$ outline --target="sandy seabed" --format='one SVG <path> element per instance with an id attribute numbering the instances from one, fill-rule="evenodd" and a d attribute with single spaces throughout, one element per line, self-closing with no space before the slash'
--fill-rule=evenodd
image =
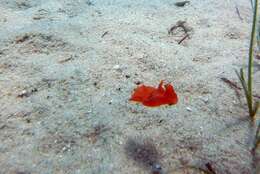
<path id="1" fill-rule="evenodd" d="M 234 70 L 247 65 L 247 55 L 249 44 L 252 13 L 250 0 L 194 0 L 182 7 L 177 7 L 174 0 L 4 0 L 0 1 L 0 174 L 73 174 L 151 174 L 150 164 L 157 163 L 162 167 L 161 174 L 187 173 L 188 166 L 195 166 L 203 169 L 208 162 L 218 174 L 248 174 L 255 173 L 251 151 L 253 132 L 248 116 L 246 103 L 242 91 L 229 85 L 225 80 L 229 80 L 240 86 Z M 157 86 L 162 79 L 173 84 L 179 97 L 178 105 L 150 108 L 128 101 L 134 88 L 139 84 Z M 260 61 L 256 59 L 254 72 L 255 84 L 255 94 L 260 94 Z M 179 21 L 185 21 L 186 34 L 181 27 L 169 33 L 170 29 Z M 151 149 L 143 149 L 145 158 L 133 153 L 143 145 Z"/>

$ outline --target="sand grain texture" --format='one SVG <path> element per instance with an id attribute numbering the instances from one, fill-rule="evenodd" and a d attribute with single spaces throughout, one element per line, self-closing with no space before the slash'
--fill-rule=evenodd
<path id="1" fill-rule="evenodd" d="M 194 0 L 182 7 L 175 7 L 175 1 L 167 0 L 74 0 L 0 0 L 0 147 L 0 174 L 41 174 L 64 173 L 95 174 L 145 174 L 151 172 L 146 168 L 138 165 L 125 153 L 124 146 L 129 138 L 141 137 L 150 139 L 160 153 L 159 161 L 165 173 L 170 173 L 184 166 L 203 166 L 208 162 L 212 164 L 217 173 L 246 174 L 253 173 L 250 149 L 253 131 L 247 118 L 247 109 L 242 90 L 240 100 L 236 97 L 236 92 L 221 80 L 223 77 L 238 83 L 234 70 L 246 65 L 252 14 L 249 0 L 207 0 Z M 162 79 L 172 83 L 179 97 L 179 104 L 172 106 L 149 108 L 129 102 L 132 91 L 138 82 L 156 86 Z M 179 44 L 185 33 L 181 29 L 170 35 L 167 31 L 180 20 L 185 21 L 193 31 Z M 255 93 L 260 94 L 260 70 L 255 67 Z M 236 6 L 238 7 L 241 17 L 236 13 Z M 256 67 L 260 66 L 256 59 Z"/>

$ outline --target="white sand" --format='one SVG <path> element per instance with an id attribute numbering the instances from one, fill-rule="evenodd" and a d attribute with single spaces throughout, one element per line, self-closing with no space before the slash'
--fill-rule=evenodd
<path id="1" fill-rule="evenodd" d="M 137 164 L 126 156 L 124 149 L 126 141 L 133 136 L 151 139 L 160 153 L 160 163 L 165 173 L 170 174 L 176 169 L 188 165 L 201 167 L 209 161 L 219 174 L 253 174 L 251 148 L 253 131 L 249 123 L 244 95 L 240 92 L 240 102 L 233 90 L 219 78 L 223 77 L 238 83 L 234 70 L 246 65 L 252 14 L 250 0 L 191 0 L 190 4 L 183 7 L 176 7 L 173 0 L 43 0 L 0 0 L 0 148 L 0 173 L 7 174 L 30 174 L 74 173 L 85 174 L 145 174 L 151 172 Z M 128 101 L 137 81 L 156 87 L 162 78 L 174 85 L 180 99 L 178 105 L 155 108 L 148 108 Z M 178 20 L 185 20 L 192 29 L 189 38 L 178 44 L 183 34 L 168 35 L 168 31 Z M 260 81 L 259 60 L 256 60 L 254 93 L 260 94 Z M 95 127 L 101 127 L 100 135 L 94 137 Z M 242 21 L 236 12 L 236 5 L 241 15 Z M 101 37 L 106 32 L 105 36 Z"/>

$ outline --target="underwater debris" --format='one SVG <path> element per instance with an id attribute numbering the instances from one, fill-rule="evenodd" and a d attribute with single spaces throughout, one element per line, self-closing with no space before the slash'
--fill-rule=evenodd
<path id="1" fill-rule="evenodd" d="M 173 86 L 171 84 L 167 84 L 163 86 L 163 81 L 161 81 L 158 87 L 158 88 L 142 85 L 136 88 L 130 99 L 130 101 L 133 101 L 142 103 L 144 106 L 155 107 L 168 104 L 169 105 L 173 105 L 177 103 L 178 101 L 178 97 L 174 90 Z"/>
<path id="2" fill-rule="evenodd" d="M 220 78 L 221 80 L 227 84 L 228 84 L 228 85 L 232 90 L 233 88 L 238 95 L 239 93 L 239 91 L 243 89 L 242 88 L 238 86 L 235 82 L 233 82 L 230 80 L 224 77 Z M 253 98 L 254 97 L 258 99 L 260 99 L 260 96 L 256 94 L 253 94 Z"/>
<path id="3" fill-rule="evenodd" d="M 127 141 L 124 148 L 127 156 L 128 157 L 136 162 L 136 164 L 140 165 L 145 168 L 148 169 L 152 170 L 152 173 L 155 174 L 160 174 L 162 169 L 161 165 L 159 163 L 159 153 L 156 148 L 154 144 L 149 140 L 148 139 L 144 140 L 137 138 L 133 139 L 131 138 L 127 140 Z"/>
<path id="4" fill-rule="evenodd" d="M 185 39 L 189 37 L 189 35 L 187 34 L 177 43 L 180 44 L 185 40 Z"/>
<path id="5" fill-rule="evenodd" d="M 180 35 L 179 33 L 178 36 L 179 34 L 181 38 L 178 42 L 178 44 L 181 44 L 185 39 L 190 38 L 190 34 L 192 30 L 192 28 L 188 26 L 186 21 L 179 20 L 179 21 L 168 30 L 168 34 L 171 35 L 177 35 L 178 31 L 179 27 L 182 31 Z"/>
<path id="6" fill-rule="evenodd" d="M 234 82 L 233 82 L 230 80 L 224 77 L 223 77 L 219 79 L 223 80 L 222 81 L 229 85 L 230 88 L 240 90 L 243 88 L 241 88 Z"/>
<path id="7" fill-rule="evenodd" d="M 181 2 L 177 2 L 176 1 L 175 6 L 180 7 L 184 7 L 185 5 L 190 3 L 190 1 L 179 1 Z"/>
<path id="8" fill-rule="evenodd" d="M 243 19 L 241 15 L 238 7 L 237 6 L 236 4 L 235 6 L 236 12 L 240 20 L 243 21 Z"/>
<path id="9" fill-rule="evenodd" d="M 101 37 L 102 38 L 110 32 L 107 31 L 103 33 Z"/>
<path id="10" fill-rule="evenodd" d="M 236 95 L 240 102 L 240 98 L 241 94 L 240 96 L 240 90 L 243 88 L 241 88 L 234 82 L 233 82 L 230 80 L 224 77 L 220 78 L 223 82 L 227 84 L 230 88 L 234 90 Z"/>
<path id="11" fill-rule="evenodd" d="M 34 93 L 38 91 L 38 89 L 36 88 L 34 88 L 30 90 L 26 90 L 20 91 L 22 92 L 18 94 L 17 97 L 17 98 L 21 98 L 28 97 Z"/>
<path id="12" fill-rule="evenodd" d="M 73 60 L 73 56 L 69 56 L 71 57 L 61 60 L 59 60 L 58 63 L 62 64 L 67 62 L 71 60 Z"/>
<path id="13" fill-rule="evenodd" d="M 175 34 L 172 32 L 178 28 L 182 28 L 185 33 L 187 33 L 191 31 L 192 29 L 191 28 L 187 26 L 187 22 L 185 21 L 180 20 L 168 30 L 168 31 L 169 36 L 171 34 Z"/>

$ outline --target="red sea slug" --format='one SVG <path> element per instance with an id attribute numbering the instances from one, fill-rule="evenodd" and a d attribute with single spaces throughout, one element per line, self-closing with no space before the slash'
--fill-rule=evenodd
<path id="1" fill-rule="evenodd" d="M 158 87 L 158 88 L 142 85 L 136 88 L 133 93 L 130 99 L 130 101 L 133 101 L 142 103 L 144 106 L 155 107 L 168 104 L 168 105 L 172 105 L 177 103 L 178 101 L 178 97 L 174 90 L 173 86 L 170 84 L 165 84 L 163 88 L 163 81 L 161 81 Z"/>

